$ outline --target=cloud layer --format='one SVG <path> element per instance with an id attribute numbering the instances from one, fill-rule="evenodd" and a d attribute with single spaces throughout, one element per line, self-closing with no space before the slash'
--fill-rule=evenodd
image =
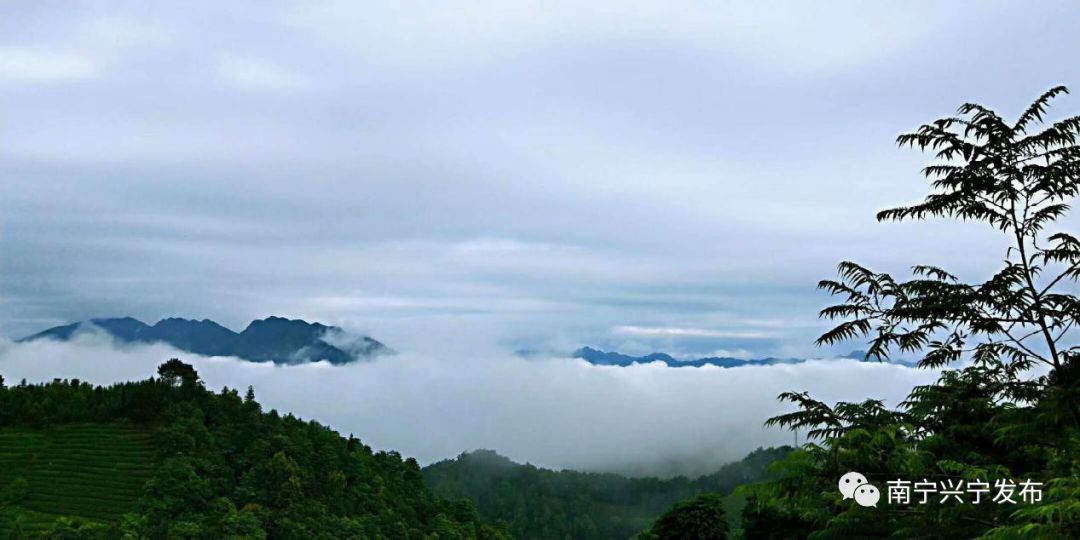
<path id="1" fill-rule="evenodd" d="M 797 365 L 734 368 L 668 368 L 656 363 L 625 368 L 593 366 L 571 358 L 521 359 L 493 348 L 462 348 L 448 342 L 440 354 L 409 351 L 373 362 L 336 368 L 324 363 L 295 366 L 255 364 L 230 358 L 200 358 L 159 345 L 120 347 L 101 335 L 83 334 L 75 341 L 63 343 L 47 341 L 0 345 L 0 372 L 12 385 L 21 379 L 47 381 L 57 377 L 78 378 L 100 384 L 150 377 L 159 363 L 173 356 L 193 362 L 210 389 L 254 387 L 263 405 L 322 422 L 344 433 L 353 433 L 375 448 L 396 450 L 427 463 L 478 448 L 492 448 L 513 458 L 550 467 L 660 474 L 707 472 L 720 464 L 737 459 L 759 446 L 793 443 L 793 433 L 761 427 L 766 417 L 787 410 L 774 396 L 785 390 L 807 390 L 824 400 L 860 400 L 873 396 L 895 405 L 913 385 L 932 381 L 935 374 L 899 366 L 839 360 L 813 361 Z"/>

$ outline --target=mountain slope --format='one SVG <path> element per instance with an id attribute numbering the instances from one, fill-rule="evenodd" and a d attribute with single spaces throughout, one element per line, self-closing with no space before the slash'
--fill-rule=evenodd
<path id="1" fill-rule="evenodd" d="M 209 356 L 217 356 L 230 355 L 234 350 L 234 345 L 239 335 L 231 330 L 209 320 L 197 321 L 178 318 L 169 318 L 160 321 L 150 328 L 145 338 L 149 340 L 166 342 L 180 349 L 202 355 Z"/>
<path id="2" fill-rule="evenodd" d="M 234 356 L 255 362 L 300 363 L 325 360 L 335 364 L 343 364 L 391 352 L 385 345 L 367 336 L 353 337 L 337 327 L 272 316 L 266 319 L 253 321 L 244 331 L 238 333 L 210 320 L 199 321 L 177 318 L 164 319 L 152 326 L 130 317 L 106 319 L 94 319 L 84 322 L 55 327 L 26 338 L 20 341 L 32 341 L 41 339 L 70 340 L 78 333 L 90 327 L 97 327 L 123 343 L 145 343 L 164 342 L 184 351 L 207 356 Z"/>

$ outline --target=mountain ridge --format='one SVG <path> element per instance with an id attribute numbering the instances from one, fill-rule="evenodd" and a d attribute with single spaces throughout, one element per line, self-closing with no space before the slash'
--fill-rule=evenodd
<path id="1" fill-rule="evenodd" d="M 96 327 L 123 343 L 165 343 L 184 351 L 205 356 L 233 356 L 253 362 L 272 362 L 278 364 L 296 364 L 325 360 L 337 366 L 393 352 L 389 347 L 368 336 L 352 336 L 340 328 L 306 321 L 275 316 L 254 320 L 239 333 L 208 319 L 198 320 L 173 317 L 162 319 L 152 326 L 130 316 L 115 318 L 96 318 L 51 328 L 19 340 L 25 342 L 47 339 L 67 342 L 89 326 Z"/>
<path id="2" fill-rule="evenodd" d="M 605 351 L 586 346 L 575 351 L 571 357 L 582 359 L 594 365 L 626 367 L 637 364 L 645 364 L 655 362 L 661 362 L 670 367 L 699 367 L 710 365 L 725 368 L 729 368 L 749 366 L 767 366 L 783 364 L 797 364 L 805 362 L 810 359 L 802 358 L 783 358 L 769 357 L 757 359 L 743 359 L 731 357 L 705 357 L 688 360 L 679 360 L 666 353 L 656 352 L 641 356 L 626 355 L 616 352 Z M 839 358 L 865 361 L 866 352 L 862 351 L 853 351 Z M 899 359 L 891 359 L 882 362 L 908 366 L 914 366 L 915 362 Z"/>

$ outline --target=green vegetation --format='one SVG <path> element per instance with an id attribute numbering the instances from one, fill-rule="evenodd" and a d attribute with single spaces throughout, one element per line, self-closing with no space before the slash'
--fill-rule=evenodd
<path id="1" fill-rule="evenodd" d="M 703 494 L 689 500 L 678 503 L 658 518 L 651 528 L 639 536 L 639 540 L 724 540 L 728 537 L 729 527 L 725 516 L 724 499 L 716 494 Z"/>
<path id="2" fill-rule="evenodd" d="M 245 397 L 227 387 L 217 394 L 206 390 L 192 367 L 173 359 L 159 368 L 159 378 L 98 388 L 75 380 L 6 388 L 0 383 L 0 537 L 221 539 L 228 538 L 334 539 L 339 538 L 437 539 L 502 539 L 508 535 L 482 523 L 469 503 L 444 501 L 425 489 L 418 463 L 391 452 L 374 452 L 355 438 L 343 438 L 324 426 L 272 411 L 263 413 L 250 388 Z"/>
<path id="3" fill-rule="evenodd" d="M 126 512 L 134 507 L 154 469 L 155 455 L 149 430 L 128 424 L 115 423 L 111 424 L 72 424 L 37 430 L 21 429 L 0 429 L 0 484 L 3 488 L 3 503 L 7 510 L 0 517 L 0 530 L 7 530 L 16 515 L 23 516 L 23 528 L 27 531 L 44 531 L 60 516 L 71 516 L 89 522 L 117 524 Z"/>
<path id="4" fill-rule="evenodd" d="M 648 528 L 659 515 L 678 501 L 704 493 L 727 495 L 740 485 L 765 479 L 767 465 L 787 455 L 791 448 L 758 449 L 739 462 L 726 465 L 716 472 L 693 480 L 681 477 L 666 480 L 653 478 L 628 478 L 613 474 L 586 473 L 571 471 L 555 471 L 515 463 L 491 451 L 477 451 L 426 467 L 423 472 L 427 484 L 436 494 L 453 499 L 467 499 L 473 503 L 486 521 L 506 523 L 515 537 L 523 539 L 627 539 Z M 728 502 L 737 506 L 743 499 L 738 497 Z"/>
<path id="5" fill-rule="evenodd" d="M 1075 343 L 1080 301 L 1074 294 L 1080 271 L 1080 239 L 1052 228 L 1069 212 L 1068 201 L 1080 192 L 1080 116 L 1061 120 L 1036 133 L 1051 100 L 1067 91 L 1062 87 L 1048 91 L 1011 124 L 981 105 L 962 105 L 958 117 L 940 119 L 898 139 L 901 144 L 932 150 L 940 161 L 924 169 L 934 188 L 922 203 L 880 212 L 879 221 L 944 217 L 987 223 L 1005 236 L 1004 266 L 979 283 L 967 283 L 939 267 L 915 266 L 913 280 L 903 281 L 849 262 L 841 263 L 839 281 L 822 281 L 822 287 L 843 299 L 841 304 L 825 309 L 821 315 L 843 321 L 819 339 L 823 344 L 868 336 L 870 357 L 884 358 L 894 351 L 922 354 L 921 367 L 961 366 L 944 372 L 936 383 L 915 389 L 898 409 L 887 408 L 878 400 L 828 405 L 804 393 L 785 393 L 780 398 L 797 404 L 800 410 L 771 419 L 769 423 L 807 430 L 812 441 L 776 465 L 782 477 L 745 489 L 750 499 L 742 520 L 748 538 L 1080 538 L 1080 347 Z M 882 487 L 890 479 L 960 482 L 1033 479 L 1044 484 L 1044 499 L 1026 504 L 968 503 L 887 504 L 868 509 L 840 497 L 836 482 L 847 471 L 859 471 Z"/>

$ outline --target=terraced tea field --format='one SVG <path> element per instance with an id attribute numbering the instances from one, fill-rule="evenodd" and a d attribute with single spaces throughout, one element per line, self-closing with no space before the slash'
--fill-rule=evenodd
<path id="1" fill-rule="evenodd" d="M 28 485 L 26 496 L 16 507 L 0 507 L 0 536 L 5 538 L 17 512 L 22 515 L 22 529 L 31 534 L 43 529 L 59 516 L 74 516 L 89 521 L 112 523 L 119 521 L 123 514 L 131 510 L 143 487 L 154 471 L 154 456 L 151 431 L 125 424 L 77 424 L 40 430 L 0 429 L 0 493 L 17 478 L 24 478 Z"/>

